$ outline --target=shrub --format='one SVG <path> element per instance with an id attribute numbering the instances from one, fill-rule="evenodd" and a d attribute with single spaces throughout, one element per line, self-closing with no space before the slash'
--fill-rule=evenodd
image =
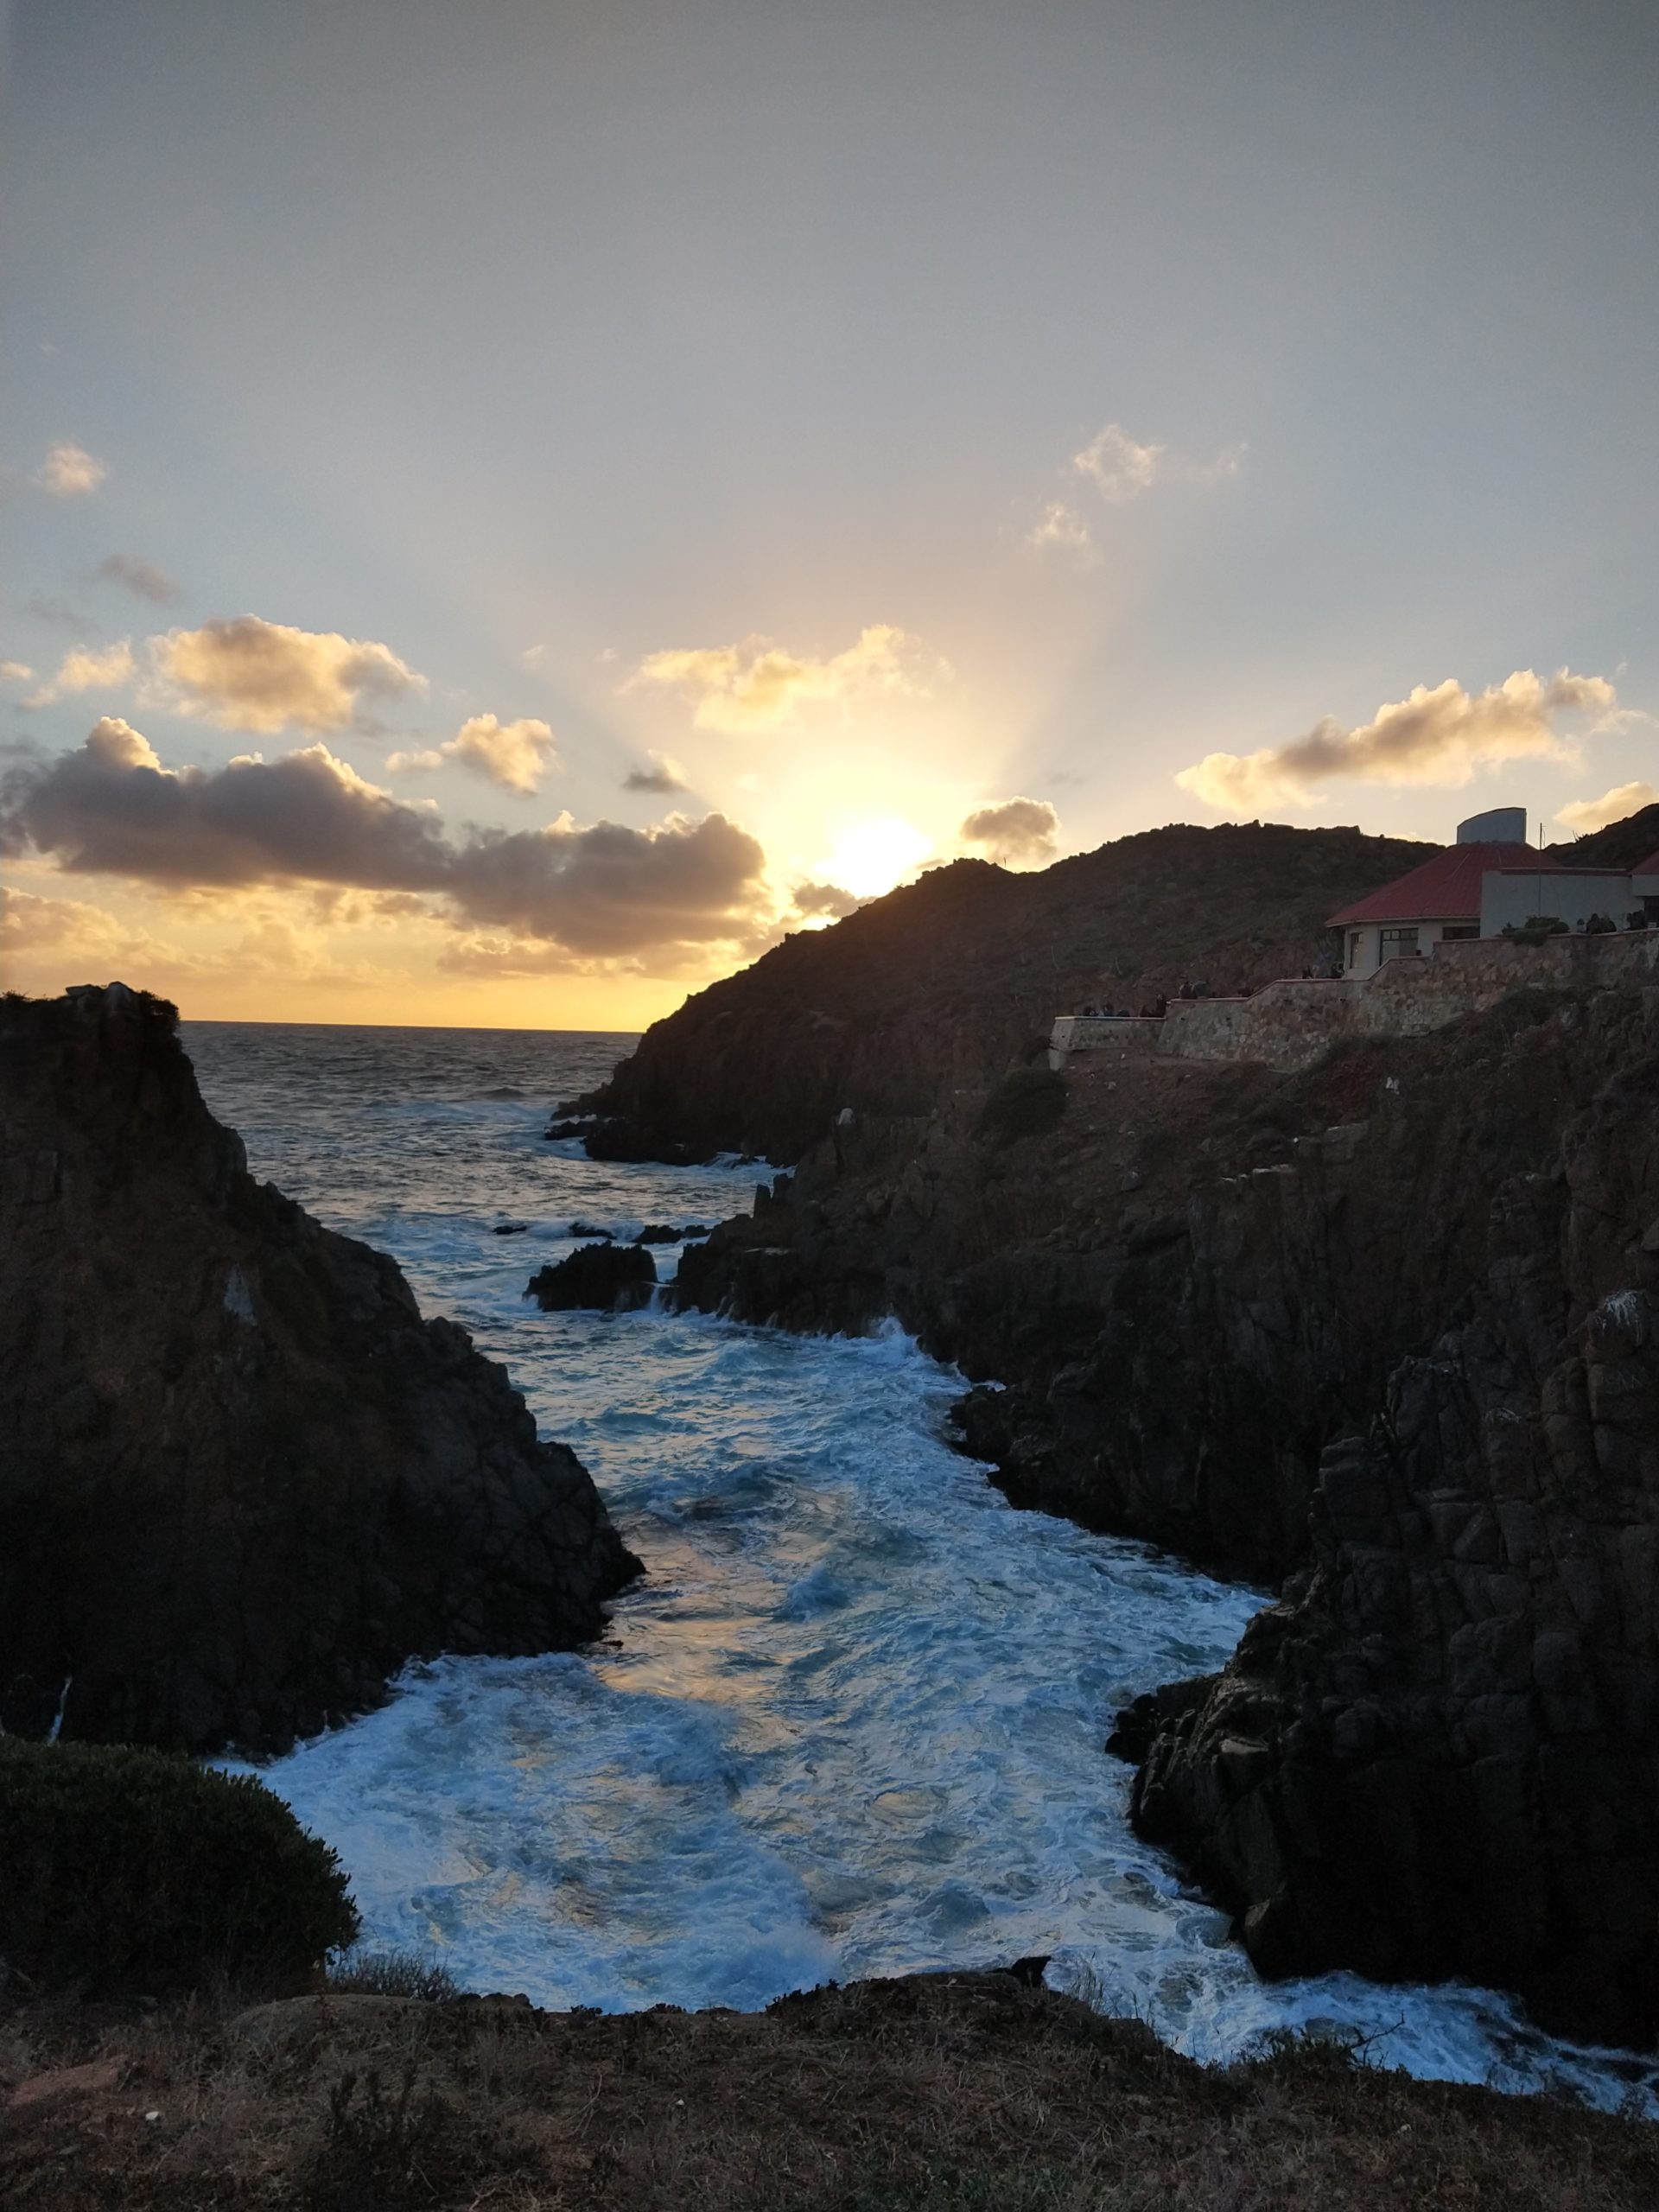
<path id="1" fill-rule="evenodd" d="M 988 1097 L 978 1123 L 979 1133 L 1006 1145 L 1025 1137 L 1046 1133 L 1057 1126 L 1065 1111 L 1068 1094 L 1065 1077 L 1057 1071 L 1027 1066 L 1010 1072 Z"/>
<path id="2" fill-rule="evenodd" d="M 339 1961 L 328 1969 L 327 1986 L 330 1992 L 416 1998 L 427 2002 L 443 2003 L 461 1995 L 461 1985 L 442 1964 L 412 1952 L 393 1950 L 354 1954 Z"/>
<path id="3" fill-rule="evenodd" d="M 40 1987 L 177 1993 L 219 1980 L 250 1993 L 277 1995 L 303 1990 L 327 1952 L 354 1942 L 359 1922 L 335 1853 L 302 1828 L 287 1806 L 256 1778 L 227 1777 L 176 1755 L 124 1746 L 0 1741 L 0 1960 Z"/>

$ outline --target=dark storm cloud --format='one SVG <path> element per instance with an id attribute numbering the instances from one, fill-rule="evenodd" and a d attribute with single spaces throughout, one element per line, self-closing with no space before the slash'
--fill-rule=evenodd
<path id="1" fill-rule="evenodd" d="M 435 813 L 397 801 L 318 744 L 270 762 L 247 756 L 216 770 L 165 768 L 145 738 L 124 721 L 105 717 L 79 747 L 43 764 L 22 764 L 0 779 L 0 845 L 52 856 L 66 873 L 112 874 L 177 888 L 302 883 L 442 897 L 459 923 L 500 928 L 585 956 L 613 957 L 664 944 L 705 944 L 751 933 L 762 898 L 763 849 L 754 838 L 716 813 L 696 823 L 678 816 L 644 831 L 607 823 L 580 828 L 567 816 L 536 832 L 474 831 L 464 845 L 450 841 Z"/>

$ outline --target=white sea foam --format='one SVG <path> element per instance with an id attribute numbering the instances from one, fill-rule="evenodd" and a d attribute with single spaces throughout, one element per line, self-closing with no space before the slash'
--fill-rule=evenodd
<path id="1" fill-rule="evenodd" d="M 620 1602 L 607 1643 L 586 1653 L 518 1661 L 442 1661 L 409 1670 L 391 1704 L 264 1770 L 349 1867 L 370 1942 L 432 1952 L 467 1986 L 521 1990 L 547 2005 L 759 2005 L 830 1979 L 1052 1954 L 1049 1979 L 1112 2011 L 1135 2012 L 1197 2057 L 1227 2057 L 1273 2026 L 1325 2022 L 1378 2036 L 1372 2056 L 1424 2074 L 1531 2089 L 1559 2079 L 1608 2104 L 1649 2069 L 1551 2042 L 1487 1992 L 1381 1988 L 1350 1976 L 1263 1986 L 1214 1912 L 1127 1825 L 1128 1770 L 1103 1752 L 1116 1708 L 1143 1688 L 1220 1663 L 1260 1600 L 1140 1548 L 1014 1509 L 941 1439 L 942 1414 L 959 1383 L 893 1329 L 866 1341 L 802 1339 L 694 1316 L 543 1314 L 523 1300 L 529 1242 L 491 1234 L 500 1216 L 532 1222 L 537 1259 L 567 1249 L 573 1219 L 634 1233 L 645 1221 L 714 1220 L 747 1203 L 757 1170 L 594 1164 L 540 1138 L 543 1100 L 593 1082 L 614 1044 L 498 1033 L 190 1031 L 210 1102 L 242 1127 L 256 1164 L 336 1224 L 396 1251 L 428 1309 L 453 1313 L 508 1367 L 542 1422 L 588 1460 L 650 1577 Z"/>

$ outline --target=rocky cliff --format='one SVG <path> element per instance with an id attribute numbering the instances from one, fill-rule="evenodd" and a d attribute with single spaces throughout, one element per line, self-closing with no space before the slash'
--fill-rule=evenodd
<path id="1" fill-rule="evenodd" d="M 1012 1495 L 1287 1586 L 1224 1675 L 1151 1713 L 1139 1816 L 1240 1911 L 1252 1954 L 1272 1974 L 1349 1965 L 1386 1977 L 1465 1975 L 1518 1989 L 1556 2024 L 1638 2040 L 1659 2028 L 1659 1351 L 1651 1298 L 1659 1286 L 1659 992 L 1626 988 L 1589 995 L 1527 992 L 1427 1038 L 1354 1040 L 1299 1075 L 1093 1054 L 1058 1078 L 1030 1071 L 910 1117 L 854 1115 L 806 1155 L 797 1173 L 683 1263 L 683 1299 L 798 1327 L 857 1327 L 893 1311 L 938 1354 L 1006 1387 L 974 1389 L 959 1410 L 969 1446 L 996 1464 Z"/>
<path id="2" fill-rule="evenodd" d="M 595 1156 L 688 1160 L 734 1149 L 781 1162 L 796 1160 L 846 1106 L 863 1114 L 916 1115 L 1041 1052 L 1055 1015 L 1090 1001 L 1134 1007 L 1193 980 L 1225 992 L 1304 971 L 1327 949 L 1326 916 L 1427 858 L 1431 848 L 1344 830 L 1305 830 L 1256 823 L 1208 829 L 1178 826 L 1128 837 L 1034 874 L 1012 874 L 982 861 L 960 861 L 872 903 L 830 929 L 793 935 L 749 969 L 702 992 L 648 1032 L 637 1052 L 588 1103 L 607 1118 L 588 1140 Z"/>
<path id="3" fill-rule="evenodd" d="M 115 985 L 50 1001 L 0 1001 L 0 1723 L 10 1732 L 211 1750 L 229 1742 L 267 1752 L 381 1697 L 387 1677 L 410 1656 L 444 1651 L 518 1653 L 575 1645 L 598 1632 L 601 1602 L 635 1571 L 580 1462 L 563 1446 L 539 1442 L 524 1401 L 453 1322 L 425 1319 L 391 1259 L 322 1228 L 273 1187 L 249 1178 L 240 1141 L 205 1109 L 167 1005 Z"/>

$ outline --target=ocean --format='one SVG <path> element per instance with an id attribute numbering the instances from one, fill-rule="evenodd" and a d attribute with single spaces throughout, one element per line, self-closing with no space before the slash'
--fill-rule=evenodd
<path id="1" fill-rule="evenodd" d="M 550 1107 L 600 1081 L 634 1040 L 603 1033 L 186 1023 L 183 1036 L 210 1107 L 245 1140 L 251 1165 L 331 1226 L 395 1254 L 426 1313 L 452 1315 L 509 1371 L 543 1429 L 580 1453 L 647 1573 L 588 1651 L 509 1661 L 442 1659 L 407 1669 L 388 1705 L 257 1770 L 347 1866 L 370 1949 L 413 1950 L 443 1964 L 464 1987 L 524 1993 L 545 2007 L 762 2006 L 783 1993 L 836 1980 L 1051 1956 L 1046 1979 L 1110 2012 L 1135 2014 L 1196 2058 L 1230 2058 L 1278 2027 L 1358 2030 L 1374 2062 L 1521 2091 L 1561 2085 L 1600 2104 L 1655 2097 L 1654 2068 L 1541 2036 L 1501 1995 L 1463 1987 L 1379 1987 L 1350 1975 L 1263 1985 L 1212 1909 L 1128 1827 L 1128 1770 L 1103 1750 L 1116 1709 L 1143 1689 L 1220 1664 L 1262 1599 L 1145 1548 L 1013 1508 L 943 1434 L 959 1380 L 895 1330 L 865 1340 L 806 1338 L 702 1316 L 543 1314 L 523 1294 L 534 1270 L 574 1249 L 577 1223 L 630 1237 L 646 1222 L 692 1227 L 746 1208 L 767 1167 L 750 1162 L 690 1168 L 598 1163 L 543 1135 Z M 653 1248 L 665 1277 L 677 1249 Z"/>

